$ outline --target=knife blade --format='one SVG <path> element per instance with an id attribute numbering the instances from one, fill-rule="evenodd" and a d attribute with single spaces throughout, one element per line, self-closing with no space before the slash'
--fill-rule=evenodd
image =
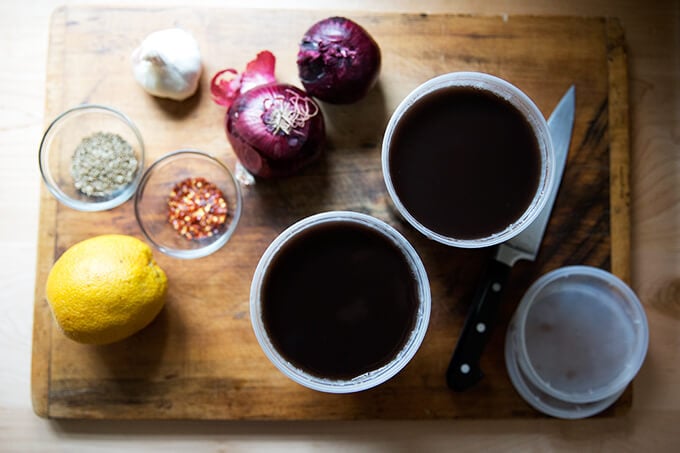
<path id="1" fill-rule="evenodd" d="M 560 185 L 572 135 L 575 110 L 575 88 L 572 84 L 547 120 L 555 154 L 555 180 L 545 205 L 538 217 L 523 231 L 515 237 L 499 245 L 478 286 L 446 374 L 447 383 L 450 388 L 456 391 L 463 391 L 473 386 L 481 380 L 483 376 L 479 361 L 490 336 L 499 307 L 503 290 L 513 265 L 521 259 L 533 261 L 536 259 Z"/>

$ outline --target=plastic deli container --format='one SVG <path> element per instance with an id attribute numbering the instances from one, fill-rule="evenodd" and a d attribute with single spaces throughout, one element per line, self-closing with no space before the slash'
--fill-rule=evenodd
<path id="1" fill-rule="evenodd" d="M 381 157 L 383 178 L 390 197 L 400 215 L 419 232 L 428 238 L 449 246 L 465 248 L 477 248 L 486 247 L 504 242 L 516 236 L 529 226 L 542 210 L 551 191 L 555 175 L 553 146 L 548 125 L 541 112 L 532 100 L 517 87 L 504 80 L 486 73 L 476 72 L 452 72 L 435 77 L 418 86 L 403 99 L 390 118 L 383 137 Z M 401 121 L 419 101 L 429 95 L 452 87 L 471 88 L 492 94 L 507 101 L 520 112 L 531 127 L 538 145 L 540 157 L 539 179 L 531 201 L 524 212 L 516 219 L 498 231 L 475 238 L 452 237 L 427 226 L 412 213 L 398 194 L 393 178 L 397 173 L 393 172 L 391 161 L 393 139 Z M 442 210 L 456 209 L 447 199 L 440 199 Z M 470 212 L 458 212 L 462 216 L 471 216 Z M 428 181 L 428 174 L 422 174 L 423 181 Z M 480 130 L 484 130 L 484 124 L 479 124 Z M 417 157 L 417 149 L 414 149 L 414 158 Z M 493 161 L 488 164 L 493 166 Z"/>
<path id="2" fill-rule="evenodd" d="M 268 359 L 286 376 L 297 383 L 314 390 L 330 393 L 354 393 L 374 387 L 390 379 L 406 366 L 416 353 L 424 338 L 429 322 L 431 307 L 430 287 L 425 269 L 416 251 L 398 231 L 386 223 L 374 217 L 359 213 L 346 211 L 333 211 L 314 215 L 298 221 L 283 232 L 272 242 L 263 255 L 256 269 L 251 286 L 250 303 L 250 311 L 253 328 L 258 341 Z M 308 230 L 325 225 L 337 225 L 340 224 L 368 228 L 394 244 L 411 271 L 416 291 L 417 304 L 415 308 L 414 323 L 403 344 L 385 365 L 351 378 L 341 379 L 314 375 L 289 361 L 274 344 L 267 329 L 263 314 L 265 301 L 263 286 L 271 264 L 289 242 L 300 240 Z M 318 301 L 323 304 L 323 300 Z"/>
<path id="3" fill-rule="evenodd" d="M 552 416 L 569 419 L 589 417 L 609 407 L 622 393 L 638 372 L 646 356 L 649 334 L 646 316 L 638 297 L 625 283 L 610 273 L 590 266 L 570 266 L 555 270 L 539 278 L 527 291 L 515 312 L 506 336 L 505 355 L 509 376 L 517 391 L 533 408 Z"/>

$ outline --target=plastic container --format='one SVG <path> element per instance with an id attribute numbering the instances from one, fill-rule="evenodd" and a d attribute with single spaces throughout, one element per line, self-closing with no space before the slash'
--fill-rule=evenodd
<path id="1" fill-rule="evenodd" d="M 530 405 L 547 414 L 562 418 L 580 418 L 592 415 L 603 410 L 614 402 L 638 372 L 646 355 L 649 335 L 646 317 L 640 301 L 629 287 L 611 273 L 590 266 L 570 266 L 555 270 L 539 278 L 525 294 L 512 319 L 506 338 L 506 363 L 510 377 L 517 390 Z"/>
<path id="2" fill-rule="evenodd" d="M 384 222 L 365 214 L 345 211 L 332 211 L 307 217 L 294 224 L 280 234 L 270 245 L 261 257 L 253 277 L 250 296 L 250 311 L 252 325 L 257 339 L 266 356 L 284 375 L 307 388 L 328 393 L 352 393 L 372 388 L 388 380 L 405 367 L 416 353 L 425 335 L 429 322 L 431 307 L 431 297 L 429 283 L 425 269 L 416 251 L 404 237 L 392 227 Z M 414 326 L 403 346 L 386 365 L 350 379 L 332 379 L 315 376 L 295 366 L 279 353 L 269 337 L 262 317 L 262 286 L 268 267 L 283 245 L 307 229 L 326 223 L 338 222 L 356 223 L 376 231 L 395 244 L 403 253 L 404 258 L 412 270 L 417 287 L 418 303 Z"/>
<path id="3" fill-rule="evenodd" d="M 136 192 L 134 205 L 136 219 L 146 239 L 160 251 L 175 258 L 192 259 L 203 257 L 214 253 L 226 244 L 236 229 L 242 212 L 242 196 L 240 188 L 229 168 L 218 159 L 205 152 L 191 149 L 184 149 L 171 152 L 159 158 L 145 172 Z M 224 196 L 227 206 L 226 222 L 220 227 L 218 233 L 206 238 L 189 240 L 175 231 L 168 220 L 168 201 L 173 187 L 183 179 L 202 177 L 217 186 Z"/>
<path id="4" fill-rule="evenodd" d="M 553 186 L 554 174 L 554 154 L 552 142 L 546 120 L 532 100 L 518 88 L 504 80 L 488 74 L 476 72 L 455 72 L 441 75 L 427 81 L 413 90 L 398 106 L 389 120 L 382 143 L 382 167 L 383 177 L 389 194 L 396 208 L 403 218 L 417 230 L 428 238 L 447 245 L 464 248 L 481 248 L 505 242 L 523 231 L 540 213 Z M 425 226 L 408 211 L 398 196 L 393 183 L 390 168 L 390 152 L 392 137 L 402 117 L 418 100 L 431 93 L 450 87 L 471 87 L 491 92 L 508 101 L 522 113 L 533 129 L 539 145 L 541 160 L 539 183 L 532 200 L 524 212 L 518 219 L 501 230 L 480 238 L 466 239 L 447 236 Z M 455 206 L 448 206 L 445 200 L 441 200 L 442 209 L 455 209 Z M 423 180 L 427 181 L 427 175 L 423 175 Z M 462 212 L 461 215 L 470 215 Z"/>
<path id="5" fill-rule="evenodd" d="M 93 104 L 84 104 L 65 111 L 53 120 L 43 135 L 39 151 L 39 168 L 47 188 L 55 198 L 65 205 L 76 210 L 93 212 L 111 209 L 120 205 L 133 196 L 141 178 L 144 166 L 145 150 L 141 134 L 131 119 L 121 112 L 111 107 Z M 135 172 L 131 181 L 123 186 L 104 196 L 88 196 L 76 187 L 71 171 L 72 156 L 82 140 L 100 132 L 119 135 L 132 147 L 137 163 Z"/>

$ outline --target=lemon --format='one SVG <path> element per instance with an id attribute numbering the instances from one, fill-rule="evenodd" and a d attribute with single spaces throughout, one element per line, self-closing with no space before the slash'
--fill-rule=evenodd
<path id="1" fill-rule="evenodd" d="M 106 344 L 121 340 L 135 333 L 150 323 L 163 307 L 167 285 L 166 273 L 154 262 L 150 246 L 131 236 L 114 234 L 97 236 L 78 243 L 69 248 L 54 264 L 49 273 L 46 285 L 46 296 L 56 322 L 66 336 L 78 342 L 92 344 Z"/>

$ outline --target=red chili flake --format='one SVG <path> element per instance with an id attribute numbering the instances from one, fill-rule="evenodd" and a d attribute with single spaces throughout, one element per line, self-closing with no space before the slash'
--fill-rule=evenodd
<path id="1" fill-rule="evenodd" d="M 226 201 L 220 189 L 214 184 L 201 177 L 188 178 L 176 184 L 171 191 L 168 201 L 168 221 L 177 232 L 188 240 L 194 239 L 198 240 L 217 234 L 226 221 L 228 209 Z"/>

